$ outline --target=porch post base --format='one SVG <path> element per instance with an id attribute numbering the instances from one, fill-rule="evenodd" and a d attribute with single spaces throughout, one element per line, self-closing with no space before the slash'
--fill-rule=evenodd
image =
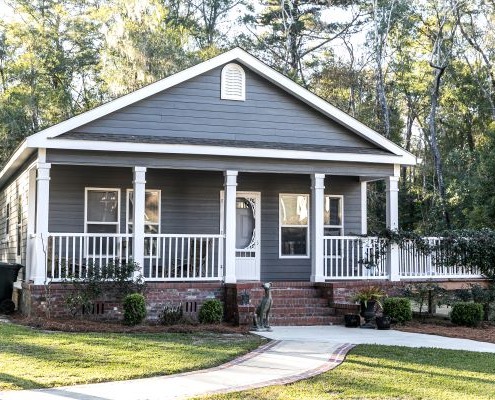
<path id="1" fill-rule="evenodd" d="M 311 275 L 310 278 L 310 282 L 325 282 L 325 277 L 321 275 Z"/>

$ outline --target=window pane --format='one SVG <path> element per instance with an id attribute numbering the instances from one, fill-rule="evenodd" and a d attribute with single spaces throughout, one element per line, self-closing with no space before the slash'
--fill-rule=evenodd
<path id="1" fill-rule="evenodd" d="M 329 225 L 340 226 L 342 220 L 340 203 L 342 198 L 333 198 L 329 196 L 325 196 L 324 220 L 324 225 Z"/>
<path id="2" fill-rule="evenodd" d="M 88 221 L 95 222 L 118 222 L 118 191 L 108 191 L 92 190 L 88 192 L 87 217 Z"/>
<path id="3" fill-rule="evenodd" d="M 92 224 L 88 224 L 87 227 L 87 232 L 90 233 L 118 233 L 117 230 L 117 225 L 104 225 Z"/>
<path id="4" fill-rule="evenodd" d="M 327 236 L 339 236 L 341 235 L 341 231 L 340 228 L 324 228 L 324 235 Z"/>
<path id="5" fill-rule="evenodd" d="M 145 221 L 154 224 L 159 224 L 159 191 L 145 191 Z M 134 198 L 134 194 L 133 190 L 128 192 L 129 198 L 129 205 L 128 222 L 132 222 L 133 216 Z"/>
<path id="6" fill-rule="evenodd" d="M 307 227 L 302 228 L 294 227 L 289 228 L 281 227 L 281 255 L 307 255 Z"/>
<path id="7" fill-rule="evenodd" d="M 309 196 L 307 195 L 284 194 L 280 196 L 280 220 L 282 225 L 307 225 L 308 221 L 308 208 Z"/>

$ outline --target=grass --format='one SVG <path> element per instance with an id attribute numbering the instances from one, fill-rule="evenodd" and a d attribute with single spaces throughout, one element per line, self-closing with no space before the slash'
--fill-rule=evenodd
<path id="1" fill-rule="evenodd" d="M 0 390 L 9 390 L 43 388 L 55 386 L 128 379 L 176 373 L 215 366 L 258 347 L 262 340 L 254 336 L 207 334 L 119 334 L 46 332 L 10 324 L 0 324 Z"/>
<path id="2" fill-rule="evenodd" d="M 249 391 L 206 397 L 210 399 L 220 400 L 229 399 L 269 400 L 340 399 L 401 399 L 448 400 L 461 399 L 465 400 L 476 399 L 495 399 L 495 354 L 422 348 L 418 349 L 392 346 L 358 345 L 347 357 L 345 362 L 335 369 L 310 379 L 283 386 L 275 386 Z"/>

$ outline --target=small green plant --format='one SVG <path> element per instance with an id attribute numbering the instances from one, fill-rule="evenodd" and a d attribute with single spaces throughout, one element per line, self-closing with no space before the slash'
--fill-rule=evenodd
<path id="1" fill-rule="evenodd" d="M 481 322 L 483 318 L 483 308 L 482 304 L 478 303 L 466 302 L 459 302 L 454 304 L 450 315 L 452 323 L 459 325 L 468 326 L 478 326 Z"/>
<path id="2" fill-rule="evenodd" d="M 418 306 L 420 316 L 425 316 L 424 310 L 426 305 L 427 314 L 432 315 L 435 311 L 437 305 L 448 303 L 448 294 L 446 290 L 434 282 L 427 282 L 425 283 L 420 282 L 408 285 L 401 291 L 401 295 L 410 299 Z"/>
<path id="3" fill-rule="evenodd" d="M 146 316 L 146 310 L 145 299 L 143 295 L 138 293 L 134 293 L 126 296 L 123 301 L 124 319 L 124 324 L 132 326 L 136 325 L 142 322 Z"/>
<path id="4" fill-rule="evenodd" d="M 358 291 L 353 295 L 352 300 L 353 301 L 361 303 L 364 303 L 365 307 L 367 307 L 367 301 L 376 301 L 380 305 L 380 299 L 385 296 L 385 292 L 380 288 L 376 286 L 368 286 L 370 287 L 363 288 Z"/>
<path id="5" fill-rule="evenodd" d="M 173 325 L 178 323 L 182 319 L 183 315 L 183 311 L 181 302 L 179 305 L 175 306 L 169 303 L 167 303 L 164 307 L 163 311 L 159 315 L 159 320 L 161 324 L 166 325 Z"/>
<path id="6" fill-rule="evenodd" d="M 412 319 L 412 309 L 410 300 L 406 298 L 396 297 L 388 297 L 383 302 L 383 311 L 384 315 L 388 315 L 394 321 L 399 323 L 403 323 Z"/>
<path id="7" fill-rule="evenodd" d="M 200 323 L 206 323 L 204 324 L 215 323 L 220 323 L 223 318 L 223 306 L 221 302 L 217 299 L 209 299 L 204 302 L 200 309 L 198 317 Z"/>

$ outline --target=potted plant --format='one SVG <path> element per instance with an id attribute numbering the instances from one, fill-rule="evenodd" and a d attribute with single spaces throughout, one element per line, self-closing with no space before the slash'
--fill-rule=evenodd
<path id="1" fill-rule="evenodd" d="M 364 288 L 360 289 L 353 297 L 353 300 L 360 303 L 361 309 L 361 315 L 365 320 L 365 324 L 360 327 L 363 328 L 374 329 L 375 327 L 371 321 L 376 317 L 375 308 L 377 303 L 380 304 L 380 299 L 385 296 L 385 292 L 381 288 L 374 286 Z"/>

